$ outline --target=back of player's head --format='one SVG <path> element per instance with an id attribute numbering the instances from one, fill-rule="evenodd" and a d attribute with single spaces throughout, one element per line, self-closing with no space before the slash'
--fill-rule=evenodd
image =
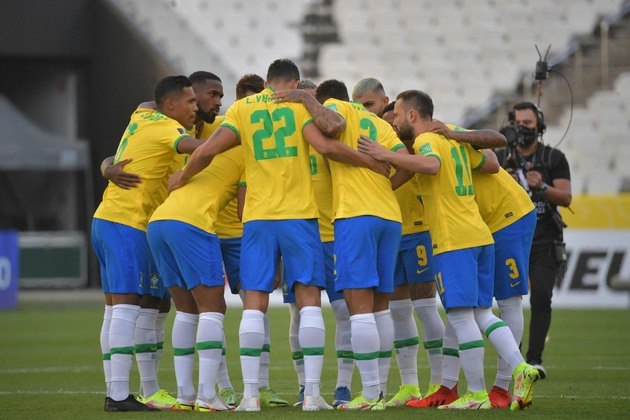
<path id="1" fill-rule="evenodd" d="M 261 92 L 264 88 L 264 81 L 262 77 L 256 74 L 247 74 L 241 77 L 236 86 L 236 100 L 241 99 L 247 96 L 252 93 L 257 93 Z"/>
<path id="2" fill-rule="evenodd" d="M 432 119 L 434 110 L 433 102 L 430 96 L 424 92 L 417 90 L 407 90 L 398 94 L 397 99 L 399 101 L 404 101 L 405 106 L 415 109 L 419 114 L 422 119 Z"/>
<path id="3" fill-rule="evenodd" d="M 385 96 L 385 92 L 382 83 L 378 80 L 374 78 L 364 78 L 357 83 L 354 88 L 352 94 L 352 98 L 360 98 L 366 94 L 372 92 L 377 93 L 381 93 Z"/>
<path id="4" fill-rule="evenodd" d="M 320 103 L 324 103 L 328 99 L 332 98 L 345 101 L 349 101 L 349 97 L 347 89 L 344 83 L 338 80 L 332 79 L 323 82 L 319 84 L 315 94 L 316 98 Z"/>
<path id="5" fill-rule="evenodd" d="M 269 66 L 266 79 L 267 83 L 271 83 L 278 80 L 290 82 L 291 81 L 300 81 L 300 75 L 299 70 L 296 64 L 292 61 L 288 59 L 277 59 Z"/>
<path id="6" fill-rule="evenodd" d="M 383 110 L 383 114 L 384 114 L 388 112 L 392 112 L 394 109 L 394 108 L 396 101 L 391 101 Z"/>
<path id="7" fill-rule="evenodd" d="M 308 79 L 301 79 L 303 80 L 299 80 L 297 88 L 300 89 L 313 89 L 313 90 L 317 89 L 317 86 L 312 80 Z"/>
<path id="8" fill-rule="evenodd" d="M 196 71 L 189 76 L 190 81 L 194 84 L 203 83 L 207 80 L 212 80 L 217 81 L 221 84 L 221 79 L 216 75 L 210 72 L 204 71 Z"/>
<path id="9" fill-rule="evenodd" d="M 178 76 L 168 76 L 158 81 L 154 89 L 154 100 L 159 108 L 167 97 L 173 95 L 179 95 L 185 87 L 191 87 L 192 84 L 188 77 L 182 75 Z"/>
<path id="10" fill-rule="evenodd" d="M 538 133 L 541 134 L 545 132 L 546 128 L 546 124 L 542 110 L 535 104 L 531 102 L 524 101 L 518 103 L 513 106 L 513 110 L 509 114 L 510 123 L 514 123 L 515 118 L 514 115 L 514 111 L 531 110 L 536 117 L 536 128 Z"/>

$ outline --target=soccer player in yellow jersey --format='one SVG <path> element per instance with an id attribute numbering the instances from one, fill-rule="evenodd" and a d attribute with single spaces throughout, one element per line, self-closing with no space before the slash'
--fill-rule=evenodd
<path id="1" fill-rule="evenodd" d="M 236 194 L 235 184 L 244 182 L 244 164 L 240 145 L 222 153 L 203 171 L 183 188 L 173 192 L 155 211 L 150 220 L 147 231 L 148 240 L 164 283 L 173 297 L 181 320 L 188 323 L 188 329 L 196 330 L 196 344 L 190 343 L 188 347 L 174 347 L 174 353 L 181 356 L 184 352 L 194 356 L 195 347 L 199 355 L 199 387 L 196 395 L 192 386 L 192 371 L 189 378 L 178 378 L 178 402 L 181 407 L 194 407 L 196 411 L 222 411 L 231 408 L 215 393 L 215 383 L 224 346 L 223 321 L 225 312 L 224 283 L 220 245 L 214 226 L 218 213 Z M 244 198 L 244 190 L 238 197 Z M 198 318 L 198 325 L 195 329 L 195 322 Z"/>
<path id="2" fill-rule="evenodd" d="M 367 164 L 361 154 L 336 141 L 326 139 L 315 125 L 305 107 L 299 104 L 276 104 L 270 95 L 277 89 L 295 89 L 299 78 L 297 66 L 288 59 L 275 60 L 269 67 L 266 82 L 268 88 L 258 94 L 242 99 L 231 106 L 222 125 L 204 145 L 193 155 L 183 171 L 170 180 L 171 189 L 177 189 L 210 163 L 217 154 L 239 142 L 243 145 L 248 183 L 243 219 L 244 227 L 241 255 L 241 285 L 245 292 L 244 307 L 239 336 L 244 387 L 244 395 L 237 411 L 259 411 L 258 375 L 260 354 L 264 343 L 264 317 L 268 304 L 268 294 L 273 291 L 278 257 L 282 256 L 289 287 L 294 289 L 298 305 L 301 309 L 300 342 L 305 354 L 305 399 L 302 408 L 305 412 L 331 408 L 319 394 L 325 331 L 320 305 L 320 289 L 325 286 L 322 259 L 322 252 L 317 225 L 317 210 L 312 189 L 307 141 L 323 154 L 352 163 Z"/>
<path id="3" fill-rule="evenodd" d="M 106 309 L 101 336 L 104 357 L 110 359 L 109 370 L 105 376 L 111 380 L 105 406 L 106 411 L 129 411 L 146 410 L 147 406 L 139 403 L 129 393 L 129 373 L 134 350 L 136 323 L 140 310 L 140 297 L 154 286 L 151 271 L 151 258 L 145 233 L 148 218 L 161 201 L 161 193 L 164 189 L 164 179 L 177 153 L 191 153 L 202 142 L 187 135 L 186 128 L 192 127 L 197 109 L 195 96 L 188 78 L 181 76 L 170 76 L 159 81 L 155 89 L 155 98 L 158 109 L 138 109 L 132 115 L 130 123 L 122 137 L 114 161 L 130 159 L 129 169 L 141 177 L 142 181 L 137 188 L 123 189 L 111 183 L 107 186 L 101 203 L 95 213 L 92 228 L 92 243 L 100 262 L 102 282 L 106 301 Z M 157 387 L 157 379 L 145 377 L 146 381 L 142 385 L 145 390 Z M 155 361 L 148 360 L 140 368 L 152 367 Z M 146 349 L 136 348 L 135 353 L 142 353 Z M 111 307 L 111 318 L 107 313 L 107 306 Z"/>
<path id="4" fill-rule="evenodd" d="M 494 252 L 492 235 L 482 219 L 474 199 L 471 170 L 494 173 L 498 172 L 498 163 L 493 153 L 484 154 L 476 151 L 472 147 L 430 132 L 433 112 L 433 102 L 427 94 L 416 90 L 408 90 L 398 95 L 395 107 L 395 127 L 402 138 L 415 138 L 414 147 L 418 155 L 400 156 L 380 148 L 368 141 L 361 141 L 361 149 L 375 157 L 419 173 L 419 182 L 432 236 L 437 286 L 443 304 L 447 311 L 447 322 L 445 340 L 445 353 L 458 351 L 449 347 L 449 337 L 457 337 L 459 357 L 466 376 L 469 390 L 463 397 L 440 407 L 446 409 L 484 409 L 491 407 L 485 387 L 483 368 L 483 340 L 479 330 L 484 331 L 502 357 L 514 367 L 520 352 L 507 326 L 492 314 L 491 310 L 494 269 Z M 537 373 L 534 368 L 523 377 L 519 387 L 530 389 Z M 447 388 L 449 379 L 444 375 L 442 385 Z"/>

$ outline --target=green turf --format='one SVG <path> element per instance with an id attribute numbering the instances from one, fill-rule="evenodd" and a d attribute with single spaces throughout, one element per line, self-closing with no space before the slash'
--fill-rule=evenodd
<path id="1" fill-rule="evenodd" d="M 194 415 L 189 413 L 104 413 L 102 407 L 104 397 L 99 342 L 102 308 L 97 302 L 55 304 L 23 303 L 18 311 L 0 312 L 0 418 L 47 418 L 51 419 L 98 418 L 178 417 Z M 630 311 L 556 310 L 545 355 L 545 363 L 550 377 L 538 383 L 533 407 L 521 412 L 491 411 L 480 413 L 462 413 L 414 410 L 403 408 L 371 413 L 301 413 L 297 408 L 278 408 L 257 413 L 254 418 L 290 417 L 298 414 L 313 418 L 368 415 L 376 419 L 394 415 L 398 418 L 412 418 L 426 416 L 479 418 L 513 416 L 560 418 L 626 418 L 630 409 L 629 383 L 630 363 Z M 297 388 L 287 338 L 289 318 L 287 308 L 272 308 L 270 312 L 272 332 L 271 386 L 282 396 L 293 402 Z M 233 384 L 239 390 L 241 376 L 237 350 L 239 311 L 230 308 L 226 317 L 225 325 L 228 338 L 229 369 Z M 333 344 L 334 320 L 330 310 L 325 310 L 328 337 L 323 378 L 322 393 L 330 401 L 336 373 Z M 172 391 L 176 390 L 171 352 L 167 344 L 160 371 L 160 385 Z M 494 376 L 495 352 L 486 346 L 486 379 L 489 386 Z M 419 359 L 421 387 L 427 387 L 426 358 L 421 354 Z M 389 391 L 395 391 L 400 383 L 394 366 L 391 373 Z M 132 391 L 138 389 L 138 379 L 135 371 L 132 377 Z M 170 342 L 171 314 L 166 330 L 166 343 Z M 244 413 L 229 413 L 230 418 L 252 415 Z M 354 373 L 354 389 L 358 389 L 358 372 Z"/>

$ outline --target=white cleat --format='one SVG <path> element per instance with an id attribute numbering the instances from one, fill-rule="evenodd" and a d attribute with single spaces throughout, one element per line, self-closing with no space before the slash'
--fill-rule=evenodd
<path id="1" fill-rule="evenodd" d="M 202 412 L 207 412 L 228 411 L 232 408 L 224 402 L 218 395 L 214 395 L 216 396 L 209 401 L 198 398 L 195 403 L 195 411 Z"/>
<path id="2" fill-rule="evenodd" d="M 256 412 L 260 411 L 260 406 L 259 401 L 257 397 L 250 397 L 248 398 L 243 398 L 240 403 L 236 408 L 234 411 L 252 412 Z"/>
<path id="3" fill-rule="evenodd" d="M 326 401 L 320 396 L 315 397 L 306 395 L 304 398 L 304 401 L 302 405 L 302 411 L 306 411 L 334 410 L 332 406 L 326 403 Z"/>

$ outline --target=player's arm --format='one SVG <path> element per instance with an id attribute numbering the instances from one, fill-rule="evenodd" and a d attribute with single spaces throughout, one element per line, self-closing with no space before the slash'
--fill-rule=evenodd
<path id="1" fill-rule="evenodd" d="M 385 176 L 389 176 L 389 164 L 377 161 L 371 157 L 356 151 L 340 141 L 328 138 L 322 134 L 318 127 L 314 124 L 308 124 L 303 129 L 303 134 L 305 138 L 313 147 L 316 151 L 328 159 L 331 159 L 338 162 L 354 166 L 365 167 L 375 172 Z"/>
<path id="2" fill-rule="evenodd" d="M 402 167 L 398 166 L 394 174 L 390 177 L 390 181 L 392 185 L 392 189 L 395 190 L 410 180 L 415 174 L 415 173 L 409 170 Z M 405 148 L 401 148 L 395 151 L 397 153 L 405 155 L 409 155 L 409 151 Z"/>
<path id="3" fill-rule="evenodd" d="M 112 182 L 117 186 L 123 189 L 129 189 L 137 187 L 138 184 L 142 182 L 141 177 L 136 174 L 125 172 L 123 169 L 125 165 L 129 163 L 133 159 L 127 159 L 114 163 L 114 156 L 106 157 L 101 164 L 100 168 L 102 176 Z"/>
<path id="4" fill-rule="evenodd" d="M 324 134 L 329 137 L 334 138 L 338 137 L 345 129 L 346 124 L 344 119 L 337 113 L 331 109 L 327 108 L 318 102 L 316 98 L 305 90 L 299 89 L 283 90 L 276 92 L 272 95 L 275 102 L 279 103 L 286 102 L 293 102 L 302 103 L 307 109 L 311 115 L 315 123 Z"/>
<path id="5" fill-rule="evenodd" d="M 488 149 L 484 149 L 479 152 L 483 155 L 481 160 L 473 170 L 481 173 L 485 173 L 494 174 L 499 172 L 500 167 L 497 156 L 492 150 Z"/>
<path id="6" fill-rule="evenodd" d="M 191 178 L 208 166 L 216 155 L 238 144 L 238 138 L 235 132 L 229 128 L 220 126 L 207 141 L 202 141 L 189 137 L 183 138 L 178 145 L 178 151 L 181 153 L 191 153 L 191 156 L 183 170 L 172 175 L 169 180 L 169 192 L 182 187 Z M 201 144 L 195 145 L 191 141 L 193 140 Z M 181 143 L 186 140 L 186 143 L 180 148 Z M 190 147 L 190 152 L 187 151 Z"/>
<path id="7" fill-rule="evenodd" d="M 239 185 L 237 188 L 237 215 L 240 221 L 242 219 L 244 206 L 246 197 L 246 193 L 247 187 L 244 185 Z"/>
<path id="8" fill-rule="evenodd" d="M 359 150 L 367 154 L 380 161 L 386 161 L 398 168 L 402 168 L 415 173 L 420 173 L 429 175 L 433 175 L 437 174 L 441 166 L 440 159 L 435 156 L 428 156 L 404 154 L 388 150 L 377 142 L 375 142 L 366 137 L 361 136 L 359 143 Z"/>
<path id="9" fill-rule="evenodd" d="M 460 142 L 469 144 L 478 149 L 495 148 L 504 147 L 507 143 L 505 136 L 498 132 L 490 129 L 474 130 L 469 130 L 457 129 L 453 130 L 442 122 L 434 119 L 430 128 L 431 132 L 445 136 L 447 138 Z"/>

